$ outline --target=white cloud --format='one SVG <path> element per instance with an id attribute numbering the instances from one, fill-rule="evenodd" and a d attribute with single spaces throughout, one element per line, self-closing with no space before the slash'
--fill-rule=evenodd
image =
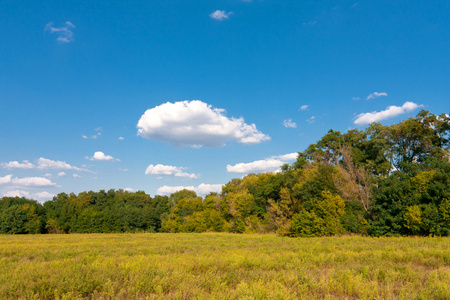
<path id="1" fill-rule="evenodd" d="M 12 176 L 10 173 L 9 175 L 3 176 L 5 177 L 0 177 L 0 184 L 4 184 L 9 183 L 11 182 Z"/>
<path id="2" fill-rule="evenodd" d="M 367 100 L 368 100 L 384 96 L 387 96 L 387 93 L 383 92 L 375 92 L 370 94 L 369 94 L 366 99 Z"/>
<path id="3" fill-rule="evenodd" d="M 19 190 L 11 190 L 6 192 L 2 195 L 5 197 L 23 197 L 29 199 L 38 200 L 36 201 L 43 202 L 49 200 L 50 200 L 56 195 L 45 191 L 37 193 L 31 193 L 27 191 Z"/>
<path id="4" fill-rule="evenodd" d="M 35 168 L 35 166 L 27 160 L 25 160 L 20 163 L 17 161 L 13 161 L 6 163 L 2 163 L 0 164 L 3 168 L 8 169 L 31 169 Z"/>
<path id="5" fill-rule="evenodd" d="M 91 172 L 88 170 L 73 166 L 63 161 L 56 161 L 48 159 L 42 157 L 38 159 L 36 164 L 31 163 L 27 160 L 25 160 L 20 163 L 17 161 L 13 161 L 5 163 L 0 164 L 3 168 L 8 169 L 30 169 L 47 170 L 51 169 L 60 170 L 75 170 L 80 171 Z"/>
<path id="6" fill-rule="evenodd" d="M 57 41 L 64 43 L 68 43 L 74 41 L 73 33 L 71 29 L 76 27 L 70 22 L 68 21 L 63 25 L 59 27 L 55 27 L 53 26 L 53 22 L 48 23 L 45 27 L 45 31 L 49 31 L 51 34 L 56 33 L 57 37 Z"/>
<path id="7" fill-rule="evenodd" d="M 39 169 L 46 169 L 65 170 L 76 170 L 81 171 L 82 169 L 71 165 L 63 161 L 56 161 L 40 157 L 38 160 L 36 168 Z"/>
<path id="8" fill-rule="evenodd" d="M 206 195 L 211 192 L 213 192 L 220 193 L 222 189 L 222 185 L 220 184 L 205 184 L 203 183 L 196 187 L 192 186 L 163 186 L 159 188 L 158 187 L 157 194 L 160 195 L 169 195 L 176 192 L 181 190 L 186 189 L 194 191 L 199 195 Z"/>
<path id="9" fill-rule="evenodd" d="M 315 122 L 315 116 L 314 116 L 310 117 L 310 118 L 306 120 L 309 124 L 311 124 Z"/>
<path id="10" fill-rule="evenodd" d="M 130 192 L 134 192 L 135 191 L 131 188 L 125 188 L 124 191 Z"/>
<path id="11" fill-rule="evenodd" d="M 378 112 L 376 111 L 368 113 L 362 113 L 357 116 L 353 124 L 359 125 L 363 125 L 368 124 L 374 122 L 378 122 L 387 119 L 395 117 L 402 114 L 410 112 L 420 107 L 423 107 L 423 105 L 419 105 L 415 103 L 409 101 L 404 103 L 401 107 L 397 106 L 389 106 L 383 111 Z"/>
<path id="12" fill-rule="evenodd" d="M 198 175 L 191 173 L 186 173 L 182 171 L 187 168 L 167 165 L 158 164 L 156 165 L 150 164 L 147 168 L 145 172 L 146 175 L 161 175 L 170 176 L 181 177 L 190 179 L 194 179 L 198 178 Z"/>
<path id="13" fill-rule="evenodd" d="M 246 144 L 255 144 L 270 140 L 270 137 L 257 130 L 255 124 L 250 125 L 245 123 L 243 118 L 228 118 L 224 115 L 225 109 L 214 108 L 210 105 L 198 100 L 171 103 L 169 102 L 147 110 L 141 117 L 137 125 L 138 131 L 138 135 L 149 140 L 159 140 L 171 143 L 178 147 L 184 147 L 189 146 L 194 148 L 207 147 L 215 147 L 224 146 L 226 141 L 231 140 Z"/>
<path id="14" fill-rule="evenodd" d="M 284 119 L 283 124 L 286 128 L 297 128 L 297 124 L 290 119 L 286 120 L 285 121 Z"/>
<path id="15" fill-rule="evenodd" d="M 43 177 L 36 177 L 12 178 L 12 174 L 1 177 L 0 178 L 0 184 L 7 184 L 11 186 L 32 187 L 45 187 L 56 186 L 56 184 L 52 182 L 48 179 Z"/>
<path id="16" fill-rule="evenodd" d="M 40 202 L 41 202 L 53 199 L 56 195 L 45 191 L 37 193 L 36 193 L 32 195 L 31 194 L 31 198 Z"/>
<path id="17" fill-rule="evenodd" d="M 62 177 L 66 176 L 66 173 L 64 172 L 59 172 L 58 175 L 58 177 Z"/>
<path id="18" fill-rule="evenodd" d="M 282 165 L 290 161 L 297 159 L 299 153 L 291 153 L 287 154 L 278 156 L 274 156 L 261 160 L 254 161 L 249 163 L 239 163 L 235 165 L 227 165 L 227 172 L 232 173 L 239 173 L 243 174 L 250 173 L 269 172 L 267 171 L 275 172 L 279 172 Z"/>
<path id="19" fill-rule="evenodd" d="M 303 111 L 308 109 L 309 105 L 303 105 L 300 107 L 300 111 L 301 109 Z"/>
<path id="20" fill-rule="evenodd" d="M 77 174 L 73 174 L 73 177 L 76 178 L 80 178 L 83 177 Z"/>
<path id="21" fill-rule="evenodd" d="M 354 101 L 359 100 L 360 100 L 360 97 L 352 97 L 352 100 L 356 100 Z"/>
<path id="22" fill-rule="evenodd" d="M 96 151 L 92 157 L 87 157 L 85 158 L 93 161 L 95 160 L 100 161 L 120 161 L 120 160 L 113 157 L 109 155 L 105 155 L 103 152 L 99 151 Z"/>
<path id="23" fill-rule="evenodd" d="M 29 198 L 30 193 L 26 191 L 18 190 L 12 190 L 3 194 L 4 197 L 22 197 Z"/>
<path id="24" fill-rule="evenodd" d="M 22 178 L 13 178 L 10 182 L 11 184 L 15 186 L 30 187 L 47 187 L 56 186 L 56 184 L 52 182 L 48 179 L 43 177 L 26 177 Z"/>
<path id="25" fill-rule="evenodd" d="M 119 137 L 118 140 L 124 140 L 124 137 Z"/>
<path id="26" fill-rule="evenodd" d="M 209 15 L 211 18 L 219 21 L 222 21 L 226 19 L 229 19 L 229 16 L 233 14 L 233 12 L 227 12 L 224 10 L 217 10 L 215 11 Z"/>

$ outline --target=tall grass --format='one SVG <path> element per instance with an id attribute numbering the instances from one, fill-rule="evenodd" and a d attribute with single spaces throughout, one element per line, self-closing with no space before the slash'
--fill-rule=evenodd
<path id="1" fill-rule="evenodd" d="M 241 299 L 450 299 L 450 238 L 377 238 L 355 237 L 295 239 L 263 235 L 241 235 L 208 233 L 204 234 L 124 234 L 48 235 L 0 236 L 0 299 Z"/>

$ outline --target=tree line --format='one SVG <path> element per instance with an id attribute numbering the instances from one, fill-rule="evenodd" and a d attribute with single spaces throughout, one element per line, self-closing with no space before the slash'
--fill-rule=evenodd
<path id="1" fill-rule="evenodd" d="M 282 236 L 300 237 L 357 234 L 377 236 L 423 235 L 450 236 L 450 118 L 446 113 L 438 116 L 424 110 L 416 116 L 389 126 L 373 123 L 363 130 L 354 129 L 343 133 L 331 130 L 318 141 L 299 153 L 298 158 L 293 164 L 284 165 L 281 172 L 253 174 L 234 179 L 224 185 L 220 194 L 213 193 L 201 198 L 194 191 L 184 190 L 165 196 L 151 197 L 143 191 L 133 192 L 118 190 L 83 192 L 77 195 L 61 193 L 43 204 L 28 199 L 4 197 L 0 201 L 0 233 L 80 233 L 109 232 L 195 232 L 275 233 Z"/>

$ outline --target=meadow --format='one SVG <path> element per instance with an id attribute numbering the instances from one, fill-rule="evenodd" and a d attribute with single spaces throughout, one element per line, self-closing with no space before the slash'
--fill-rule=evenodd
<path id="1" fill-rule="evenodd" d="M 287 238 L 270 235 L 243 235 L 224 233 L 142 234 L 79 234 L 57 235 L 0 235 L 0 299 L 450 299 L 450 238 L 409 237 L 389 238 L 351 237 Z"/>

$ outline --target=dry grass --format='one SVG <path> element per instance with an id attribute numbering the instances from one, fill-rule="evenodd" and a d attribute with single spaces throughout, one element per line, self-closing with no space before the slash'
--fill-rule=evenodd
<path id="1" fill-rule="evenodd" d="M 450 238 L 382 238 L 348 237 L 296 239 L 262 235 L 237 235 L 221 233 L 201 234 L 113 234 L 0 236 L 0 299 L 263 299 L 450 299 Z"/>

